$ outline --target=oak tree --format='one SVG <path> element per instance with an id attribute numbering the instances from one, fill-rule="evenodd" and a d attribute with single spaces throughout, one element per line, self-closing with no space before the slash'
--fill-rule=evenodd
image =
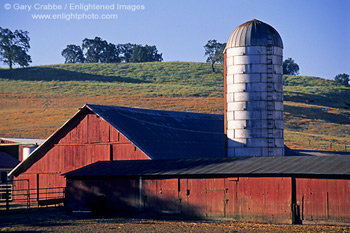
<path id="1" fill-rule="evenodd" d="M 63 50 L 61 54 L 65 59 L 65 63 L 83 63 L 85 59 L 83 53 L 83 52 L 80 46 L 71 44 L 72 45 L 67 45 L 67 47 Z"/>
<path id="2" fill-rule="evenodd" d="M 215 40 L 209 40 L 205 46 L 204 45 L 205 51 L 205 56 L 207 56 L 207 58 L 206 62 L 210 62 L 211 64 L 212 71 L 215 72 L 214 64 L 217 63 L 218 63 L 222 64 L 223 62 L 224 57 L 223 53 L 226 46 L 226 43 L 220 43 Z"/>
<path id="3" fill-rule="evenodd" d="M 27 54 L 30 47 L 29 43 L 30 39 L 27 31 L 17 30 L 13 32 L 11 30 L 2 28 L 0 26 L 0 60 L 9 65 L 9 68 L 12 69 L 14 65 L 18 64 L 22 67 L 28 66 L 32 61 L 31 56 Z"/>
<path id="4" fill-rule="evenodd" d="M 299 73 L 299 67 L 297 63 L 296 64 L 292 58 L 289 58 L 284 61 L 283 62 L 283 74 L 290 75 L 298 75 Z"/>
<path id="5" fill-rule="evenodd" d="M 350 78 L 349 80 L 349 75 L 344 73 L 343 74 L 339 74 L 334 77 L 334 79 L 338 84 L 348 87 L 350 86 L 349 84 Z"/>

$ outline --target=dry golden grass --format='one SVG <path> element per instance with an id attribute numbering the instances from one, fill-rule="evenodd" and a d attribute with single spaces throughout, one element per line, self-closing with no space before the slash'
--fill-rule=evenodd
<path id="1" fill-rule="evenodd" d="M 203 112 L 219 114 L 223 113 L 223 97 L 165 97 L 113 95 L 115 96 L 95 96 L 68 97 L 57 95 L 51 95 L 47 96 L 28 94 L 6 94 L 6 96 L 0 94 L 0 136 L 5 137 L 46 138 L 58 129 L 62 124 L 73 116 L 76 111 L 86 103 L 93 104 L 102 104 L 144 108 L 196 112 Z M 285 101 L 285 144 L 291 148 L 298 149 L 333 150 L 345 151 L 345 149 L 350 150 L 350 126 L 349 119 L 350 111 L 320 106 Z"/>
<path id="2" fill-rule="evenodd" d="M 52 96 L 41 98 L 44 96 L 35 96 L 22 94 L 13 96 L 9 95 L 4 96 L 0 94 L 0 137 L 7 137 L 40 138 L 46 138 L 59 128 L 62 124 L 73 116 L 76 111 L 86 103 L 93 104 L 102 104 L 155 109 L 196 112 L 202 112 L 222 114 L 223 110 L 222 98 L 214 97 L 162 97 L 128 96 L 102 96 L 92 97 L 88 96 L 76 97 Z"/>
<path id="3" fill-rule="evenodd" d="M 286 101 L 284 102 L 285 118 L 285 141 L 286 145 L 295 148 L 322 150 L 350 151 L 350 110 L 300 103 Z"/>

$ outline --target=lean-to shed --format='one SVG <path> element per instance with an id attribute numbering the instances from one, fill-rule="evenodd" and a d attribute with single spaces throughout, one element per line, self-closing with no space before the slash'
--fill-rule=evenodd
<path id="1" fill-rule="evenodd" d="M 67 177 L 66 206 L 68 210 L 91 210 L 99 214 L 115 213 L 124 214 L 135 214 L 140 213 L 149 216 L 161 214 L 175 214 L 182 217 L 194 217 L 233 218 L 237 220 L 278 223 L 350 223 L 350 156 L 293 156 L 289 157 L 249 157 L 206 159 L 193 159 L 133 161 L 101 161 L 63 175 Z"/>

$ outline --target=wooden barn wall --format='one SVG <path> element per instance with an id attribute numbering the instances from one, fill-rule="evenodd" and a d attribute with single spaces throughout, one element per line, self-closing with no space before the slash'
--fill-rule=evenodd
<path id="1" fill-rule="evenodd" d="M 296 196 L 294 200 L 300 209 L 300 223 L 326 223 L 330 224 L 339 223 L 350 223 L 350 181 L 345 179 L 294 178 L 288 177 L 231 177 L 229 178 L 166 178 L 142 179 L 141 186 L 139 179 L 88 178 L 84 179 L 73 178 L 67 179 L 67 189 L 66 208 L 70 210 L 89 209 L 96 204 L 97 197 L 103 197 L 106 204 L 103 213 L 115 212 L 123 213 L 127 212 L 142 213 L 149 215 L 161 214 L 179 214 L 185 217 L 198 217 L 233 218 L 240 221 L 265 222 L 272 223 L 293 223 L 292 205 L 293 199 L 292 195 Z M 95 202 L 91 202 L 95 196 Z"/>
<path id="2" fill-rule="evenodd" d="M 89 181 L 71 180 L 67 180 L 66 196 L 66 200 L 70 200 L 64 205 L 71 210 L 85 210 L 89 209 L 94 211 L 99 210 L 106 212 L 113 209 L 114 211 L 123 213 L 137 210 L 138 206 L 138 200 L 137 196 L 138 192 L 138 179 L 104 179 L 103 186 L 100 179 L 90 179 Z"/>
<path id="3" fill-rule="evenodd" d="M 50 145 L 45 155 L 38 161 L 31 166 L 26 172 L 19 175 L 16 179 L 30 179 L 30 185 L 34 193 L 37 186 L 37 174 L 39 174 L 39 188 L 65 187 L 65 179 L 61 174 L 77 169 L 98 161 L 113 160 L 125 160 L 150 159 L 143 152 L 136 147 L 124 136 L 120 133 L 108 123 L 94 114 L 88 114 L 78 119 L 73 119 L 69 125 L 65 127 L 66 131 L 61 132 L 54 136 L 56 143 Z M 17 188 L 25 188 L 20 185 Z"/>
<path id="4" fill-rule="evenodd" d="M 142 187 L 146 197 L 144 201 L 146 206 L 152 208 L 158 206 L 160 212 L 180 212 L 186 215 L 193 216 L 218 217 L 231 217 L 242 220 L 253 221 L 271 222 L 290 223 L 291 211 L 291 178 L 274 178 L 240 177 L 238 178 L 232 177 L 230 178 L 166 179 L 152 180 L 144 180 Z M 148 200 L 156 200 L 158 204 Z"/>
<path id="5" fill-rule="evenodd" d="M 104 196 L 109 207 L 116 206 L 124 206 L 123 211 L 133 211 L 142 209 L 144 213 L 151 214 L 181 214 L 182 216 L 195 217 L 233 218 L 244 221 L 250 221 L 284 223 L 291 223 L 291 179 L 278 177 L 276 178 L 261 178 L 234 177 L 230 178 L 189 178 L 149 179 L 143 179 L 141 187 L 138 179 L 128 179 L 108 180 L 95 178 L 91 179 L 67 179 L 66 208 L 70 211 L 92 207 L 88 200 L 93 196 Z M 111 208 L 103 211 L 116 211 L 117 209 Z"/>
<path id="6" fill-rule="evenodd" d="M 296 193 L 297 199 L 297 203 L 300 209 L 300 217 L 302 221 L 306 223 L 319 222 L 339 222 L 350 223 L 350 180 L 346 179 L 321 179 L 301 178 L 297 178 L 296 183 L 297 189 Z"/>

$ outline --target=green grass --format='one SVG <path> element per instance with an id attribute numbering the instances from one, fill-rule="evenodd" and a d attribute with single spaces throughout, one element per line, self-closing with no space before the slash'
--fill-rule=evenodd
<path id="1" fill-rule="evenodd" d="M 84 64 L 70 64 L 43 66 L 9 70 L 1 70 L 0 77 L 4 79 L 39 81 L 87 81 L 110 82 L 139 83 L 176 84 L 202 86 L 218 86 L 222 85 L 223 73 L 223 68 L 221 64 L 216 66 L 218 71 L 215 73 L 211 72 L 210 64 L 206 63 L 172 62 L 163 63 L 157 62 L 150 62 L 148 63 L 135 63 L 113 64 L 109 63 L 103 64 L 88 63 Z"/>
<path id="2" fill-rule="evenodd" d="M 321 78 L 305 76 L 296 76 L 286 75 L 283 80 L 284 90 L 284 100 L 289 101 L 304 103 L 308 103 L 323 106 L 333 107 L 345 109 L 350 109 L 350 87 L 339 86 L 335 81 Z"/>
<path id="3" fill-rule="evenodd" d="M 174 84 L 144 83 L 127 83 L 111 82 L 85 81 L 24 81 L 18 80 L 0 79 L 0 94 L 19 94 L 27 92 L 28 93 L 39 93 L 48 95 L 51 94 L 56 94 L 74 97 L 86 95 L 89 96 L 114 95 L 133 95 L 156 96 L 215 96 L 222 95 L 221 92 L 223 88 L 219 87 L 205 87 L 189 85 Z"/>
<path id="4" fill-rule="evenodd" d="M 153 62 L 151 63 L 102 64 L 86 63 L 88 64 L 66 64 L 24 68 L 11 70 L 5 69 L 0 70 L 0 93 L 22 93 L 26 91 L 30 91 L 35 92 L 39 90 L 46 94 L 62 94 L 68 96 L 76 96 L 87 95 L 94 96 L 120 94 L 125 95 L 132 94 L 158 96 L 212 96 L 223 97 L 223 65 L 216 65 L 217 72 L 213 74 L 209 63 L 173 62 Z M 284 84 L 284 100 L 289 101 L 346 109 L 350 109 L 350 88 L 337 85 L 334 81 L 315 77 L 286 75 L 283 80 Z"/>
<path id="5" fill-rule="evenodd" d="M 177 62 L 163 63 L 155 62 L 153 63 L 104 64 L 70 64 L 46 66 L 9 70 L 0 70 L 0 93 L 11 93 L 36 92 L 39 90 L 46 94 L 62 94 L 68 96 L 75 96 L 88 95 L 93 96 L 118 94 L 129 95 L 174 96 L 223 96 L 223 88 L 222 71 L 221 66 L 217 66 L 218 72 L 212 73 L 209 64 L 203 63 L 181 63 Z"/>

